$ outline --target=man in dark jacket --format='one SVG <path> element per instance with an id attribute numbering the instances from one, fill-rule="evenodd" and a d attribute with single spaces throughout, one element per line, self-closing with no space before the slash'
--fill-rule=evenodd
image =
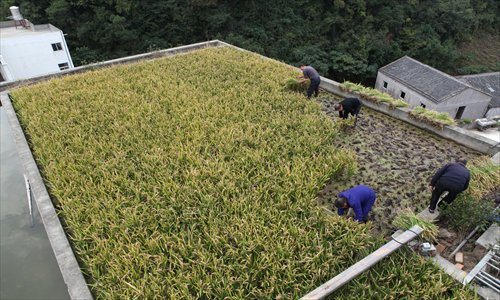
<path id="1" fill-rule="evenodd" d="M 321 81 L 319 73 L 311 66 L 301 65 L 300 68 L 304 75 L 298 78 L 301 78 L 302 80 L 298 82 L 301 83 L 308 79 L 310 79 L 310 84 L 307 90 L 307 97 L 310 98 L 314 92 L 316 98 L 318 96 L 319 90 L 320 81 Z"/>
<path id="2" fill-rule="evenodd" d="M 365 223 L 368 219 L 368 215 L 372 208 L 374 204 L 376 199 L 376 195 L 374 191 L 370 188 L 366 186 L 362 185 L 358 185 L 348 190 L 342 192 L 337 196 L 340 198 L 335 200 L 335 205 L 338 209 L 338 213 L 341 217 L 344 213 L 345 209 L 353 208 L 355 215 L 355 219 L 360 223 Z"/>
<path id="3" fill-rule="evenodd" d="M 360 100 L 356 98 L 345 98 L 344 100 L 334 106 L 334 109 L 339 112 L 339 117 L 345 119 L 347 119 L 349 114 L 350 114 L 355 117 L 355 121 L 354 125 L 356 125 L 358 115 L 360 111 L 362 104 Z"/>
<path id="4" fill-rule="evenodd" d="M 459 193 L 467 189 L 470 181 L 470 173 L 466 166 L 467 161 L 463 159 L 456 162 L 447 164 L 437 171 L 431 180 L 430 185 L 432 191 L 432 195 L 429 208 L 429 213 L 434 213 L 438 201 L 442 193 L 446 191 L 449 193 L 441 200 L 448 204 L 451 204 Z"/>

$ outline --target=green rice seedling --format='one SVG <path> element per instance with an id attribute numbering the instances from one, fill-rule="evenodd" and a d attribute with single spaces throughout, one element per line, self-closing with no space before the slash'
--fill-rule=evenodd
<path id="1" fill-rule="evenodd" d="M 398 228 L 404 230 L 409 230 L 412 226 L 416 225 L 420 226 L 423 230 L 421 237 L 425 240 L 433 243 L 437 242 L 438 226 L 431 222 L 418 217 L 414 212 L 410 210 L 400 212 L 393 221 L 393 225 Z"/>
<path id="2" fill-rule="evenodd" d="M 345 91 L 352 92 L 359 95 L 363 99 L 377 103 L 381 103 L 380 102 L 388 104 L 390 108 L 401 107 L 407 107 L 408 105 L 407 103 L 399 99 L 395 99 L 390 95 L 386 93 L 380 91 L 347 81 L 344 81 L 340 86 L 341 89 Z"/>
<path id="3" fill-rule="evenodd" d="M 406 102 L 400 99 L 398 99 L 394 101 L 394 106 L 400 108 L 404 107 L 408 107 L 409 104 Z"/>
<path id="4" fill-rule="evenodd" d="M 294 78 L 289 78 L 286 83 L 286 89 L 297 92 L 304 93 L 307 89 L 308 85 L 310 81 L 308 80 L 305 81 L 301 83 L 296 79 Z"/>
<path id="5" fill-rule="evenodd" d="M 420 106 L 413 109 L 409 114 L 414 118 L 419 120 L 430 124 L 434 126 L 442 128 L 444 125 L 451 126 L 456 125 L 456 122 L 446 113 L 441 113 L 434 111 L 426 109 Z"/>

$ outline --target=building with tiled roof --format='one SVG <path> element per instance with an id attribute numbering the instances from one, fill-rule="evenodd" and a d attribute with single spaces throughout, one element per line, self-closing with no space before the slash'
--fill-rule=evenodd
<path id="1" fill-rule="evenodd" d="M 478 89 L 491 96 L 491 100 L 489 104 L 488 112 L 486 113 L 486 117 L 500 116 L 500 72 L 495 72 L 491 73 L 484 73 L 472 75 L 458 76 L 456 78 Z"/>
<path id="2" fill-rule="evenodd" d="M 492 97 L 488 94 L 477 88 L 467 83 L 409 57 L 405 56 L 379 69 L 375 87 L 379 90 L 391 94 L 393 97 L 401 99 L 409 103 L 411 107 L 420 106 L 433 110 L 441 112 L 446 112 L 452 117 L 459 119 L 466 118 L 475 119 L 483 117 L 487 111 Z"/>

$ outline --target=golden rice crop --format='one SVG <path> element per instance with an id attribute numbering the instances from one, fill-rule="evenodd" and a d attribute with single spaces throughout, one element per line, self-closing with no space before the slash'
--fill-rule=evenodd
<path id="1" fill-rule="evenodd" d="M 500 166 L 495 166 L 491 160 L 491 158 L 487 156 L 483 156 L 470 162 L 470 168 L 471 178 L 470 182 L 469 187 L 467 191 L 473 198 L 477 200 L 481 200 L 483 196 L 499 188 L 500 176 Z"/>
<path id="2" fill-rule="evenodd" d="M 13 102 L 43 175 L 67 228 L 68 235 L 95 296 L 100 299 L 130 298 L 149 299 L 173 298 L 242 299 L 298 298 L 355 262 L 355 258 L 373 247 L 368 228 L 324 213 L 315 207 L 315 196 L 327 180 L 346 170 L 351 173 L 355 166 L 354 155 L 334 148 L 331 141 L 339 135 L 337 125 L 321 113 L 319 105 L 299 94 L 283 91 L 283 79 L 299 75 L 292 68 L 226 47 L 199 51 L 185 55 L 83 73 L 12 91 Z M 418 292 L 428 295 L 442 295 L 432 287 L 444 284 L 432 277 L 424 290 Z M 385 287 L 401 279 L 376 277 L 365 279 Z M 431 277 L 417 275 L 412 279 L 419 284 Z M 445 287 L 455 288 L 446 281 Z"/>

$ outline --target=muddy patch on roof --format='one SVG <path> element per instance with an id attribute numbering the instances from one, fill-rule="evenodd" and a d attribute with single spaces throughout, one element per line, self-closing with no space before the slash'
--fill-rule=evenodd
<path id="1" fill-rule="evenodd" d="M 376 232 L 388 233 L 392 228 L 390 224 L 395 216 L 403 209 L 409 208 L 415 211 L 421 211 L 429 204 L 431 194 L 428 185 L 434 172 L 443 165 L 459 158 L 471 159 L 482 154 L 448 140 L 441 138 L 404 122 L 370 109 L 365 106 L 361 110 L 356 128 L 347 129 L 334 141 L 337 146 L 354 150 L 357 154 L 358 170 L 350 179 L 333 178 L 318 195 L 320 204 L 328 206 L 333 210 L 333 203 L 339 192 L 360 184 L 366 185 L 374 189 L 377 194 L 377 200 L 370 215 L 373 227 Z M 333 108 L 334 101 L 332 96 L 326 96 L 322 94 L 319 99 L 323 106 L 323 110 L 334 119 L 338 120 L 338 113 Z"/>

